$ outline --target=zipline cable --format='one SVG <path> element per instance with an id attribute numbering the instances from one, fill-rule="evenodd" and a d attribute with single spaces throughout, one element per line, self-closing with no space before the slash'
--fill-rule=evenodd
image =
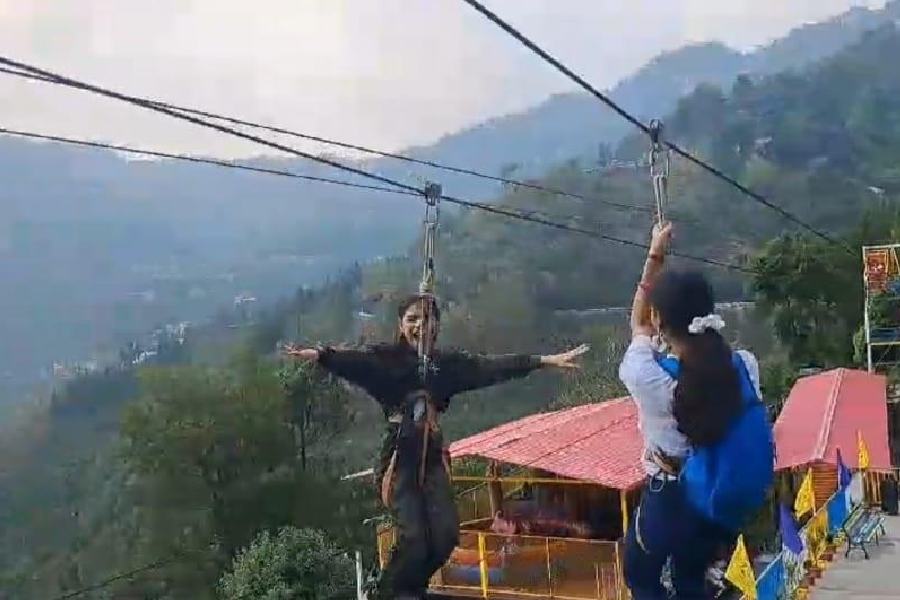
<path id="1" fill-rule="evenodd" d="M 85 594 L 103 589 L 119 581 L 131 579 L 136 575 L 146 572 L 156 570 L 173 563 L 182 558 L 181 554 L 164 559 L 157 560 L 134 569 L 111 576 L 95 584 L 74 590 L 55 597 L 51 600 L 70 600 L 84 595 Z"/>
<path id="2" fill-rule="evenodd" d="M 631 204 L 617 202 L 594 196 L 588 196 L 519 180 L 493 176 L 477 171 L 445 165 L 431 161 L 412 158 L 402 155 L 369 148 L 355 144 L 320 137 L 269 125 L 265 125 L 237 118 L 151 99 L 146 100 L 161 107 L 180 112 L 202 116 L 267 131 L 294 136 L 298 138 L 379 155 L 385 157 L 445 170 L 452 172 L 467 174 L 512 185 L 587 202 L 597 202 L 621 210 L 654 215 L 653 209 Z M 19 77 L 54 84 L 60 84 L 59 80 L 49 77 L 0 66 L 0 72 Z M 670 216 L 671 221 L 688 225 L 705 227 L 706 224 L 697 219 L 683 216 Z"/>
<path id="3" fill-rule="evenodd" d="M 124 580 L 129 580 L 142 573 L 158 570 L 164 567 L 174 563 L 185 557 L 188 551 L 179 551 L 174 553 L 167 558 L 159 559 L 128 571 L 121 572 L 106 578 L 96 583 L 53 597 L 52 600 L 70 600 L 84 595 L 88 593 L 97 591 L 104 589 L 117 582 Z M 331 553 L 326 557 L 331 558 L 343 555 L 350 556 L 347 551 L 343 550 Z M 256 592 L 252 591 L 237 597 L 241 599 L 248 598 Z M 206 558 L 207 561 L 212 559 Z"/>
<path id="4" fill-rule="evenodd" d="M 344 164 L 330 158 L 316 155 L 197 117 L 158 105 L 147 99 L 129 95 L 92 84 L 80 81 L 1 56 L 0 64 L 18 70 L 38 75 L 52 83 L 89 92 L 106 97 L 115 99 L 156 112 L 266 146 L 366 178 L 391 185 L 424 197 L 425 190 L 359 168 Z M 595 239 L 609 241 L 646 250 L 648 245 L 578 227 L 574 227 L 532 215 L 523 214 L 512 210 L 442 194 L 441 199 L 450 203 L 574 233 L 586 235 Z M 745 267 L 709 258 L 690 255 L 672 253 L 683 258 L 742 272 L 753 272 Z"/>
<path id="5" fill-rule="evenodd" d="M 249 166 L 216 159 L 204 158 L 114 144 L 84 140 L 54 135 L 31 132 L 0 127 L 0 135 L 9 135 L 89 148 L 109 150 L 138 155 L 146 155 L 169 159 L 209 165 L 246 171 L 292 178 L 371 191 L 376 191 L 412 197 L 420 197 L 419 193 L 392 188 L 356 183 L 315 176 L 304 175 L 282 170 Z M 555 218 L 581 220 L 580 216 L 555 215 L 542 211 L 527 209 L 518 209 L 518 214 L 526 216 L 539 216 L 545 219 Z"/>
<path id="6" fill-rule="evenodd" d="M 589 196 L 516 179 L 492 175 L 471 169 L 448 165 L 425 159 L 420 159 L 356 144 L 300 132 L 277 126 L 262 124 L 240 118 L 183 106 L 157 100 L 149 100 L 159 106 L 186 113 L 228 122 L 239 125 L 291 136 L 301 139 L 366 153 L 415 164 L 501 183 L 583 201 L 601 203 L 617 209 L 638 212 L 650 212 L 646 208 L 630 204 L 617 202 L 594 196 Z M 57 83 L 53 78 L 41 76 L 31 73 L 0 67 L 0 71 L 8 74 L 49 83 Z"/>
<path id="7" fill-rule="evenodd" d="M 566 66 L 477 0 L 462 0 L 566 76 L 631 124 L 647 135 L 651 135 L 650 127 L 631 114 L 609 97 L 598 90 L 580 76 Z M 787 219 L 826 241 L 843 247 L 849 252 L 854 252 L 847 245 L 810 225 L 795 215 L 742 184 L 715 167 L 696 157 L 673 142 L 667 140 L 665 143 L 672 151 L 728 184 L 757 202 L 777 212 Z"/>
<path id="8" fill-rule="evenodd" d="M 14 136 L 92 148 L 109 150 L 138 155 L 144 155 L 221 167 L 303 180 L 364 190 L 419 197 L 419 193 L 388 187 L 362 184 L 323 177 L 300 174 L 284 170 L 250 166 L 223 160 L 199 157 L 131 147 L 122 145 L 89 141 L 54 135 L 37 133 L 7 128 L 0 126 L 0 134 L 10 135 Z"/>

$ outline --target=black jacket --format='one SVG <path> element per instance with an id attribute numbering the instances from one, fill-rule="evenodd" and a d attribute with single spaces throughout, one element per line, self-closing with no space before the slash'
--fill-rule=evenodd
<path id="1" fill-rule="evenodd" d="M 505 355 L 474 355 L 458 351 L 436 351 L 432 357 L 433 368 L 424 382 L 419 369 L 420 361 L 416 350 L 405 343 L 372 345 L 361 349 L 339 349 L 325 348 L 320 351 L 319 364 L 328 371 L 362 388 L 381 405 L 386 418 L 390 420 L 382 446 L 380 468 L 396 448 L 403 455 L 410 454 L 416 457 L 422 443 L 411 420 L 413 405 L 423 391 L 428 393 L 435 408 L 441 413 L 446 410 L 453 395 L 463 392 L 486 387 L 516 378 L 524 377 L 542 365 L 538 356 L 517 354 Z M 436 453 L 442 449 L 443 440 L 440 431 L 434 431 L 429 447 Z"/>

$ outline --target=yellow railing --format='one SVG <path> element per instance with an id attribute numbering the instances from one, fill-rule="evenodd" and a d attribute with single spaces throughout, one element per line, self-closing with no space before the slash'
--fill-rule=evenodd
<path id="1" fill-rule="evenodd" d="M 522 488 L 522 483 L 498 480 L 494 482 L 483 481 L 479 482 L 460 481 L 454 480 L 453 484 L 460 521 L 465 529 L 467 524 L 493 518 L 494 515 L 491 508 L 491 485 L 495 486 L 495 492 L 499 501 L 510 497 Z"/>
<path id="2" fill-rule="evenodd" d="M 432 588 L 438 591 L 454 592 L 486 598 L 506 595 L 540 598 L 558 598 L 562 600 L 619 600 L 625 597 L 619 554 L 619 546 L 616 542 L 532 536 L 516 536 L 473 531 L 462 531 L 458 546 L 446 564 L 432 579 Z"/>
<path id="3" fill-rule="evenodd" d="M 888 470 L 872 470 L 865 472 L 863 477 L 864 495 L 867 504 L 875 506 L 881 504 L 881 485 L 884 480 L 892 476 L 896 482 L 900 476 L 900 469 L 892 469 Z"/>
<path id="4" fill-rule="evenodd" d="M 459 512 L 459 518 L 461 523 L 466 523 L 489 518 L 493 516 L 490 509 L 490 496 L 488 487 L 486 483 L 470 485 L 462 489 L 458 484 L 457 489 L 456 501 Z"/>

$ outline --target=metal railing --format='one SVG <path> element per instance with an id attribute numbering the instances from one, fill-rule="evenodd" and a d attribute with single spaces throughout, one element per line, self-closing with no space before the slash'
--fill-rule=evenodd
<path id="1" fill-rule="evenodd" d="M 460 592 L 485 598 L 507 595 L 568 600 L 621 600 L 626 597 L 621 572 L 619 543 L 615 542 L 577 539 L 497 534 L 486 532 L 462 531 L 458 547 L 443 568 L 433 578 L 431 587 L 437 591 Z"/>

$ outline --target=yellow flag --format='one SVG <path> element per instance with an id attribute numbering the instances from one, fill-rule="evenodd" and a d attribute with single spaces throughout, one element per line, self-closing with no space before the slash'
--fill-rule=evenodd
<path id="1" fill-rule="evenodd" d="M 757 590 L 755 577 L 744 542 L 743 535 L 739 535 L 736 548 L 731 558 L 725 574 L 726 579 L 742 592 L 747 600 L 757 600 Z"/>
<path id="2" fill-rule="evenodd" d="M 868 469 L 870 465 L 870 458 L 868 449 L 862 435 L 862 432 L 858 430 L 858 466 L 860 470 Z"/>
<path id="3" fill-rule="evenodd" d="M 812 474 L 812 469 L 808 469 L 794 502 L 794 508 L 795 514 L 798 519 L 808 513 L 815 511 L 815 497 Z"/>

